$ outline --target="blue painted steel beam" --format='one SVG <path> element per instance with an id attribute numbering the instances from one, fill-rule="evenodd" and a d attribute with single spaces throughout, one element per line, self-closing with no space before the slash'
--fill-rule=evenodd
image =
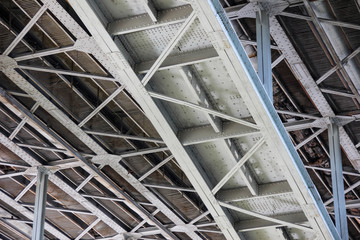
<path id="1" fill-rule="evenodd" d="M 332 185 L 334 204 L 335 222 L 336 228 L 340 236 L 344 240 L 348 240 L 348 234 L 347 219 L 345 202 L 344 189 L 343 176 L 342 163 L 340 143 L 339 132 L 339 126 L 335 123 L 330 123 L 328 129 L 329 147 Z"/>
<path id="2" fill-rule="evenodd" d="M 272 103 L 273 101 L 272 78 L 271 60 L 270 39 L 269 14 L 264 10 L 260 9 L 256 13 L 256 27 L 257 49 L 258 73 L 260 80 L 263 84 L 266 91 Z"/>
<path id="3" fill-rule="evenodd" d="M 47 189 L 48 177 L 50 172 L 49 171 L 46 167 L 39 166 L 38 169 L 37 182 L 36 191 L 35 202 L 34 217 L 32 235 L 32 240 L 43 240 L 44 238 L 44 233 L 45 213 L 46 201 L 47 193 Z"/>

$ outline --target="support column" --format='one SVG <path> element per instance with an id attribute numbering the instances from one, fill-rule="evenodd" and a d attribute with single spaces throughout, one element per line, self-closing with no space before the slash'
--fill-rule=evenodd
<path id="1" fill-rule="evenodd" d="M 328 132 L 329 142 L 330 162 L 331 168 L 332 186 L 334 202 L 335 223 L 337 231 L 343 240 L 348 240 L 348 232 L 346 210 L 345 203 L 344 188 L 342 166 L 341 151 L 340 144 L 339 131 L 339 127 L 331 118 L 331 124 L 329 124 Z"/>
<path id="2" fill-rule="evenodd" d="M 273 102 L 272 78 L 271 63 L 270 37 L 269 17 L 268 13 L 264 10 L 260 8 L 256 13 L 256 28 L 257 48 L 258 70 L 258 74 L 260 79 L 263 84 L 266 91 L 271 101 Z"/>
<path id="3" fill-rule="evenodd" d="M 44 234 L 45 212 L 46 203 L 47 191 L 47 186 L 49 174 L 49 170 L 45 167 L 39 166 L 38 169 L 37 179 L 36 194 L 35 201 L 34 216 L 33 225 L 32 240 L 43 240 L 44 238 Z"/>

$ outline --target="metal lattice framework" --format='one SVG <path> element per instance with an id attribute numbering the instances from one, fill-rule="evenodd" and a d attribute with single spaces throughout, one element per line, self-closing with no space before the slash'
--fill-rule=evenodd
<path id="1" fill-rule="evenodd" d="M 341 59 L 333 48 L 331 52 L 337 64 L 318 79 L 314 79 L 295 49 L 275 15 L 297 18 L 312 21 L 330 50 L 333 46 L 321 24 L 325 22 L 337 26 L 359 29 L 357 25 L 317 17 L 310 3 L 303 1 L 310 16 L 303 16 L 282 11 L 289 5 L 284 1 L 275 6 L 264 2 L 260 7 L 270 13 L 270 33 L 275 44 L 269 46 L 280 54 L 271 64 L 272 70 L 284 60 L 318 109 L 321 116 L 284 110 L 275 110 L 248 57 L 253 50 L 245 47 L 257 45 L 252 39 L 239 39 L 228 19 L 254 18 L 260 4 L 252 3 L 223 9 L 218 1 L 169 1 L 161 11 L 153 1 L 137 1 L 120 5 L 111 2 L 68 0 L 81 22 L 57 0 L 30 1 L 37 6 L 30 10 L 18 0 L 13 2 L 31 19 L 19 30 L 2 18 L 1 23 L 13 36 L 0 57 L 0 71 L 20 91 L 0 87 L 1 112 L 12 124 L 7 124 L 1 119 L 0 141 L 13 161 L 2 156 L 0 165 L 12 168 L 1 170 L 0 179 L 10 179 L 23 187 L 20 192 L 0 191 L 0 201 L 8 205 L 2 207 L 9 217 L 1 216 L 0 223 L 22 238 L 30 238 L 31 222 L 34 217 L 33 204 L 25 201 L 33 197 L 37 168 L 44 167 L 50 171 L 49 182 L 53 191 L 61 191 L 65 198 L 52 192 L 48 197 L 46 210 L 60 215 L 46 215 L 45 234 L 48 238 L 69 239 L 235 239 L 258 239 L 269 235 L 273 239 L 289 239 L 294 234 L 303 239 L 340 239 L 326 209 L 297 152 L 302 153 L 302 147 L 320 136 L 334 119 L 339 126 L 340 145 L 353 166 L 358 170 L 359 152 L 343 126 L 358 119 L 358 115 L 337 117 L 323 93 L 335 94 L 358 99 L 359 95 L 353 83 L 351 87 L 352 93 L 344 93 L 317 86 L 337 70 L 351 84 L 353 77 L 349 67 L 360 48 Z M 66 88 L 87 106 L 85 111 L 71 109 L 42 77 L 55 78 L 66 84 Z M 26 35 L 35 28 L 46 36 L 55 48 L 36 49 Z M 312 134 L 299 143 L 290 140 L 288 133 L 309 128 L 313 130 Z M 44 15 L 55 23 L 59 36 L 46 29 L 40 20 Z M 96 103 L 80 84 L 74 84 L 75 79 L 98 91 Z M 113 118 L 112 107 L 120 109 L 127 119 L 118 124 Z M 296 116 L 304 119 L 282 124 L 278 114 Z M 74 223 L 76 230 L 69 230 L 55 219 L 61 215 L 61 219 Z M 313 166 L 305 166 L 315 172 L 330 170 Z M 354 191 L 360 182 L 351 184 L 344 192 Z M 90 62 L 96 70 L 82 64 L 83 58 Z M 112 141 L 119 141 L 124 149 L 118 150 Z M 358 173 L 343 171 L 345 175 L 359 176 Z M 66 68 L 67 61 L 71 61 L 72 68 Z M 334 199 L 330 198 L 324 204 L 329 205 Z M 182 209 L 189 204 L 189 211 Z"/>

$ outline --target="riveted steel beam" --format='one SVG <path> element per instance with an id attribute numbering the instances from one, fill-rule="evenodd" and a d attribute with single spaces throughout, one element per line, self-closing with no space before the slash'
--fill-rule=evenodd
<path id="1" fill-rule="evenodd" d="M 327 129 L 328 128 L 322 128 L 318 130 L 306 138 L 296 145 L 295 144 L 295 148 L 298 150 L 299 149 L 315 138 Z"/>
<path id="2" fill-rule="evenodd" d="M 144 137 L 133 135 L 129 135 L 125 134 L 115 133 L 101 132 L 89 130 L 84 130 L 84 132 L 94 135 L 103 136 L 109 137 L 126 139 L 142 141 L 149 142 L 159 143 L 164 144 L 164 143 L 161 139 L 157 139 L 148 137 Z"/>
<path id="3" fill-rule="evenodd" d="M 195 12 L 192 12 L 190 15 L 182 25 L 180 28 L 172 38 L 160 55 L 141 80 L 141 81 L 144 86 L 149 82 L 152 77 L 162 64 L 175 46 L 176 46 L 185 34 L 195 20 L 196 18 Z"/>
<path id="4" fill-rule="evenodd" d="M 220 205 L 227 208 L 255 217 L 261 219 L 275 223 L 285 226 L 296 228 L 305 231 L 312 231 L 314 230 L 310 227 L 286 221 L 286 220 L 279 219 L 274 216 L 268 216 L 264 215 L 254 212 L 244 209 L 238 207 L 227 203 L 221 202 L 220 201 Z"/>
<path id="5" fill-rule="evenodd" d="M 339 136 L 339 131 L 338 127 L 336 123 L 330 123 L 328 129 L 329 145 L 330 159 L 331 173 L 334 204 L 335 218 L 335 224 L 338 231 L 340 235 L 343 240 L 348 239 L 348 232 L 345 202 L 344 184 L 343 180 L 342 165 L 341 152 Z"/>
<path id="6" fill-rule="evenodd" d="M 155 194 L 147 189 L 146 187 L 157 187 L 161 188 L 161 186 L 155 185 L 149 185 L 143 184 L 131 174 L 128 174 L 128 170 L 119 164 L 120 158 L 116 156 L 112 156 L 107 154 L 101 155 L 95 156 L 92 160 L 93 162 L 102 163 L 106 163 L 128 182 L 150 202 L 159 209 L 172 221 L 177 225 L 181 225 L 185 223 L 167 207 L 163 202 L 159 201 Z M 189 231 L 187 234 L 191 236 L 192 238 L 197 239 L 201 239 L 195 232 Z M 173 190 L 179 190 L 175 186 Z M 182 189 L 183 191 L 187 189 Z M 166 186 L 163 187 L 166 188 Z"/>
<path id="7" fill-rule="evenodd" d="M 263 184 L 259 184 L 258 187 L 258 193 L 255 197 L 246 187 L 236 188 L 230 189 L 220 190 L 217 195 L 217 199 L 224 202 L 231 202 L 244 201 L 259 198 L 265 198 L 277 196 L 284 194 L 287 194 L 292 192 L 292 191 L 287 181 L 279 181 L 281 182 L 276 182 Z"/>
<path id="8" fill-rule="evenodd" d="M 125 89 L 125 86 L 120 86 L 122 87 L 119 87 L 109 96 L 97 107 L 81 121 L 78 125 L 80 127 L 84 126 L 85 124 L 99 112 L 110 102 Z"/>
<path id="9" fill-rule="evenodd" d="M 270 17 L 270 24 L 271 26 L 270 33 L 276 43 L 279 47 L 279 50 L 284 54 L 287 61 L 294 74 L 304 86 L 306 91 L 317 107 L 321 115 L 326 117 L 335 115 L 329 104 L 326 100 L 321 91 L 317 85 L 314 79 L 297 53 L 283 29 L 278 21 L 275 17 Z M 360 163 L 358 163 L 360 156 L 354 145 L 349 137 L 343 128 L 340 128 L 340 142 L 348 157 L 351 162 L 356 169 L 360 169 Z M 242 13 L 237 10 L 230 9 L 228 14 L 234 15 L 238 18 L 248 17 L 248 15 Z M 250 10 L 252 11 L 251 16 L 255 18 L 255 12 L 256 8 L 252 7 Z M 348 57 L 353 57 L 353 55 L 348 55 Z M 358 49 L 353 52 L 356 54 Z"/>
<path id="10" fill-rule="evenodd" d="M 104 222 L 116 231 L 120 233 L 127 232 L 123 228 L 116 223 L 108 216 L 102 212 L 98 210 L 95 206 L 69 186 L 59 178 L 53 174 L 49 176 L 49 180 L 52 182 L 73 198 L 73 199 L 77 201 L 87 209 L 103 220 Z M 2 134 L 0 134 L 0 142 L 15 154 L 22 158 L 26 163 L 32 166 L 40 166 L 40 163 L 19 147 Z"/>
<path id="11" fill-rule="evenodd" d="M 329 94 L 334 95 L 350 98 L 354 98 L 354 99 L 356 98 L 355 94 L 354 94 L 347 92 L 339 90 L 332 89 L 326 88 L 320 88 L 320 90 L 321 92 Z"/>
<path id="12" fill-rule="evenodd" d="M 95 215 L 92 212 L 84 210 L 74 209 L 64 208 L 60 207 L 44 206 L 44 209 L 52 211 L 67 212 L 76 214 L 91 215 Z M 32 208 L 36 208 L 36 204 L 35 207 L 33 204 L 27 203 L 21 203 L 22 206 Z M 36 212 L 36 209 L 34 209 L 34 212 Z"/>
<path id="13" fill-rule="evenodd" d="M 27 224 L 18 222 L 14 223 L 15 222 L 11 221 L 11 217 L 13 217 L 12 215 L 10 218 L 0 217 L 0 222 L 2 222 L 1 225 L 6 225 L 6 228 L 13 232 L 19 237 L 21 237 L 21 239 L 29 239 L 29 240 L 31 239 L 30 235 L 25 231 L 30 227 Z M 6 211 L 6 210 L 1 208 L 2 211 Z"/>
<path id="14" fill-rule="evenodd" d="M 278 163 L 281 164 L 284 173 L 294 193 L 308 218 L 311 225 L 316 229 L 317 235 L 320 239 L 338 238 L 337 232 L 319 198 L 317 192 L 312 190 L 314 187 L 312 182 L 303 165 L 302 161 L 298 155 L 281 122 L 272 104 L 266 96 L 266 93 L 252 65 L 247 56 L 220 3 L 216 0 L 199 0 L 199 9 L 203 11 L 203 15 L 199 18 L 208 34 L 217 34 L 218 31 L 223 30 L 229 45 L 223 44 L 222 48 L 217 49 L 220 56 L 228 70 L 229 74 L 252 115 L 255 121 L 263 131 L 264 135 L 269 138 L 266 144 L 273 149 L 277 149 L 279 159 Z M 273 29 L 272 16 L 270 18 L 271 32 Z M 203 8 L 209 1 L 211 6 Z M 266 115 L 270 118 L 259 117 Z M 214 25 L 216 21 L 219 25 Z M 281 48 L 281 44 L 277 45 Z M 210 12 L 214 13 L 211 16 Z M 314 212 L 318 213 L 315 216 Z M 275 126 L 273 128 L 268 126 Z"/>
<path id="15" fill-rule="evenodd" d="M 127 63 L 124 64 L 124 58 L 119 52 L 119 48 L 112 43 L 114 43 L 110 36 L 106 31 L 101 23 L 95 13 L 87 3 L 82 1 L 72 0 L 70 2 L 75 10 L 87 27 L 102 48 L 105 53 L 107 53 L 109 58 L 114 60 L 114 68 L 109 70 L 115 74 L 118 74 L 125 83 L 143 109 L 158 131 L 160 135 L 167 144 L 171 143 L 172 152 L 194 186 L 198 193 L 202 198 L 205 204 L 219 224 L 227 238 L 238 239 L 240 238 L 232 226 L 230 219 L 226 217 L 225 213 L 221 207 L 216 202 L 206 182 L 191 158 L 177 138 L 175 133 L 152 98 L 148 94 L 143 86 L 139 85 L 140 80 L 135 72 L 130 68 L 126 67 Z"/>
<path id="16" fill-rule="evenodd" d="M 141 181 L 143 180 L 165 164 L 173 159 L 173 157 L 174 156 L 170 155 L 158 164 L 152 168 L 140 177 L 138 180 Z"/>
<path id="17" fill-rule="evenodd" d="M 205 49 L 194 50 L 194 51 L 173 55 L 168 56 L 159 67 L 158 70 L 163 70 L 190 65 L 203 62 L 214 60 L 219 58 L 218 54 L 214 48 L 203 48 Z M 151 67 L 152 66 L 153 66 L 156 60 L 148 60 L 150 61 L 145 61 L 135 65 L 135 71 L 139 73 L 147 73 Z"/>
<path id="18" fill-rule="evenodd" d="M 18 62 L 21 61 L 37 58 L 53 55 L 69 51 L 77 50 L 75 45 L 71 45 L 71 46 L 57 48 L 51 49 L 42 50 L 34 53 L 24 54 L 14 57 L 14 60 Z"/>
<path id="19" fill-rule="evenodd" d="M 257 219 L 244 220 L 236 222 L 235 223 L 235 227 L 238 232 L 245 232 L 250 231 L 261 230 L 269 228 L 277 228 L 283 226 L 287 226 L 284 224 L 272 222 L 262 219 L 257 218 Z M 307 219 L 303 212 L 299 212 L 301 213 L 293 213 L 281 215 L 273 216 L 277 219 L 285 222 L 289 222 L 295 224 L 303 224 L 309 221 Z"/>
<path id="20" fill-rule="evenodd" d="M 184 67 L 179 70 L 182 77 L 185 81 L 189 89 L 192 93 L 196 100 L 199 104 L 210 108 L 215 109 L 212 102 L 213 102 L 205 91 L 202 81 L 197 76 L 190 67 Z M 257 194 L 257 184 L 254 176 L 245 164 L 239 169 L 239 177 L 243 179 L 249 188 L 251 192 L 255 195 Z M 236 164 L 240 157 L 240 153 L 232 139 L 228 139 L 227 141 L 221 140 L 223 143 L 225 149 L 229 155 L 229 160 Z M 207 118 L 215 132 L 222 132 L 222 121 L 219 117 L 206 113 Z"/>
<path id="21" fill-rule="evenodd" d="M 79 240 L 85 235 L 97 224 L 100 222 L 100 219 L 97 219 L 94 221 L 85 229 L 75 238 L 75 240 Z"/>
<path id="22" fill-rule="evenodd" d="M 171 24 L 176 24 L 184 22 L 190 15 L 192 11 L 191 5 L 182 6 L 159 11 L 157 13 L 157 22 L 152 21 L 152 20 L 148 14 L 143 14 L 123 19 L 117 20 L 108 24 L 108 28 L 109 34 L 114 35 L 119 35 L 131 33 L 150 29 L 165 26 Z"/>
<path id="23" fill-rule="evenodd" d="M 318 170 L 320 171 L 331 172 L 331 169 L 329 168 L 325 168 L 321 167 L 311 166 L 305 165 L 305 168 Z M 355 172 L 343 171 L 344 176 L 345 175 L 348 175 L 353 176 L 360 177 L 360 173 Z"/>
<path id="24" fill-rule="evenodd" d="M 203 143 L 208 142 L 225 139 L 235 138 L 254 135 L 259 135 L 260 131 L 253 128 L 249 127 L 233 122 L 223 122 L 222 132 L 218 133 L 214 131 L 213 127 L 211 125 L 207 125 L 185 129 L 178 132 L 179 139 L 184 146 L 186 146 Z"/>
<path id="25" fill-rule="evenodd" d="M 208 107 L 204 107 L 200 105 L 178 99 L 161 94 L 148 91 L 149 95 L 154 98 L 159 99 L 177 104 L 183 105 L 188 107 L 202 111 L 206 113 L 211 114 L 218 117 L 241 124 L 245 126 L 251 127 L 258 130 L 258 126 L 255 124 L 241 119 L 236 117 L 231 116 L 209 108 Z"/>
<path id="26" fill-rule="evenodd" d="M 212 190 L 212 193 L 215 194 L 222 188 L 225 184 L 235 173 L 241 169 L 241 168 L 246 162 L 261 146 L 265 141 L 265 140 L 266 139 L 262 138 L 257 142 L 244 154 L 230 171 L 222 178 Z M 249 188 L 251 192 L 255 195 L 252 190 L 252 189 Z M 257 188 L 256 191 L 257 193 Z"/>

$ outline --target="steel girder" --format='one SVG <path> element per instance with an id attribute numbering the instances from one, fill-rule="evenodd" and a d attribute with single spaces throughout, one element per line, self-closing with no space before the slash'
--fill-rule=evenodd
<path id="1" fill-rule="evenodd" d="M 107 186 L 117 197 L 127 199 L 126 204 L 130 205 L 138 214 L 148 221 L 153 222 L 151 221 L 157 222 L 156 218 L 146 216 L 147 211 L 125 193 L 96 168 L 92 165 L 63 141 L 59 138 L 57 138 L 66 149 L 66 151 L 70 151 L 76 158 L 87 164 L 84 167 L 87 171 L 105 186 Z M 113 221 L 107 220 L 108 217 L 105 215 L 94 206 L 89 203 L 87 205 L 87 200 L 77 192 L 59 179 L 55 179 L 55 181 L 62 190 L 66 192 L 86 208 L 93 212 L 95 216 L 97 216 L 104 222 L 119 233 L 126 233 L 126 231 Z M 4 74 L 10 74 L 8 77 L 16 83 L 20 85 L 25 86 L 24 90 L 27 91 L 32 88 L 33 98 L 39 101 L 41 106 L 47 109 L 45 104 L 53 110 L 48 110 L 50 114 L 57 108 L 39 92 L 33 88 L 23 77 L 13 70 L 11 75 L 7 70 Z M 91 143 L 96 144 L 98 149 L 102 149 L 97 143 L 86 135 L 76 124 L 72 122 L 72 127 L 76 128 L 85 136 L 89 139 L 91 139 Z M 22 112 L 26 114 L 32 121 L 36 121 L 36 117 L 32 116 L 30 112 L 23 108 Z M 66 126 L 69 126 L 71 121 L 65 114 L 58 110 L 58 112 L 67 122 Z M 158 200 L 154 205 L 156 206 L 160 205 L 167 209 L 164 204 Z M 101 154 L 105 157 L 108 156 L 107 161 L 109 161 L 109 157 L 103 149 Z M 39 122 L 36 123 L 42 127 L 46 131 L 47 127 Z M 174 235 L 164 227 L 162 231 L 170 232 L 170 235 Z M 55 176 L 50 176 L 50 180 L 54 181 Z M 120 160 L 123 156 L 114 156 Z M 123 171 L 123 175 L 127 175 L 127 170 Z M 119 169 L 123 169 L 125 168 L 119 165 Z M 3 97 L 6 97 L 5 93 L 3 91 Z M 177 216 L 173 214 L 174 218 L 178 218 Z M 159 223 L 157 223 L 158 226 L 163 226 Z M 56 134 L 52 136 L 56 139 Z M 18 146 L 12 143 L 14 145 L 21 150 Z M 22 108 L 19 104 L 17 107 Z M 54 118 L 58 118 L 57 114 Z M 48 133 L 52 133 L 48 129 Z M 155 200 L 156 196 L 152 196 Z M 37 94 L 34 94 L 34 89 Z M 172 238 L 177 239 L 177 236 Z M 11 98 L 9 95 L 7 99 Z M 15 104 L 15 101 L 11 102 Z M 101 164 L 105 164 L 105 160 L 104 162 Z"/>
<path id="2" fill-rule="evenodd" d="M 357 94 L 352 94 L 336 91 L 336 90 L 320 88 L 316 85 L 324 81 L 329 76 L 337 70 L 343 68 L 337 65 L 331 69 L 317 80 L 313 79 L 305 65 L 290 42 L 284 31 L 275 17 L 274 16 L 270 18 L 271 24 L 270 32 L 274 40 L 279 47 L 279 49 L 284 56 L 289 66 L 293 71 L 294 74 L 304 87 L 317 108 L 323 117 L 333 117 L 334 113 L 329 104 L 322 93 L 329 93 L 358 99 Z M 356 148 L 355 144 L 353 143 L 343 127 L 340 127 L 340 141 L 342 148 L 355 169 L 359 169 L 360 155 Z M 316 19 L 321 22 L 326 22 L 337 26 L 353 28 L 357 26 L 354 25 L 333 21 L 326 19 L 321 19 Z M 229 9 L 230 13 L 237 15 L 235 18 L 250 17 L 255 17 L 255 11 L 249 15 L 248 11 L 242 13 L 238 10 L 237 14 Z M 355 56 L 359 53 L 359 48 L 341 60 L 342 64 L 346 64 Z M 300 16 L 289 13 L 280 12 L 279 15 L 282 15 L 290 17 L 298 17 Z M 304 20 L 310 20 L 315 21 L 314 17 L 305 17 Z M 325 205 L 329 204 L 332 200 L 332 198 L 325 202 Z M 311 10 L 309 4 L 307 4 L 308 10 Z M 315 132 L 312 136 L 313 138 L 316 134 Z M 304 145 L 302 143 L 298 147 Z M 356 182 L 353 186 L 357 186 Z M 252 7 L 254 11 L 254 6 L 252 6 Z M 355 188 L 349 188 L 350 190 Z"/>
<path id="3" fill-rule="evenodd" d="M 148 215 L 144 212 L 143 208 L 138 205 L 124 194 L 123 193 L 119 196 L 123 197 L 128 198 L 127 204 L 133 204 L 130 208 L 137 210 L 138 214 L 148 221 L 153 224 L 154 222 L 159 227 L 161 232 L 167 236 L 173 239 L 177 239 L 178 238 L 165 228 L 153 217 Z M 147 191 L 149 198 L 156 202 L 153 204 L 160 207 L 166 216 L 167 216 L 179 225 L 185 225 L 185 223 L 162 203 L 162 202 L 157 199 L 151 192 Z M 72 29 L 79 27 L 76 23 L 71 17 L 66 15 L 66 14 L 60 5 L 56 2 L 51 2 L 50 7 L 53 11 L 60 10 L 55 13 L 60 14 L 56 16 L 61 18 L 59 19 L 68 17 L 72 20 L 70 23 Z M 50 103 L 51 107 L 48 110 L 50 114 L 54 114 L 54 117 L 59 120 L 66 126 L 68 126 L 71 120 L 66 117 L 64 123 L 64 114 L 62 114 L 60 110 L 56 110 L 56 107 Z M 42 102 L 39 104 L 46 109 L 46 105 L 49 106 L 49 101 L 37 91 L 34 91 L 37 93 L 29 95 Z M 21 85 L 23 85 L 19 83 L 26 80 L 19 75 L 15 72 L 12 72 L 12 74 L 8 75 L 11 79 Z M 91 145 L 91 149 L 95 150 L 96 153 L 101 154 L 107 153 L 98 145 L 92 140 L 89 144 Z M 194 228 L 184 229 L 194 240 L 200 237 L 194 233 Z M 80 136 L 86 136 L 85 141 L 90 139 L 75 123 L 71 126 L 77 128 L 80 133 L 84 133 Z M 81 35 L 85 31 L 76 31 L 77 34 L 74 34 L 78 37 L 82 37 L 85 35 Z M 27 84 L 27 91 L 34 93 L 31 89 L 31 85 Z M 92 172 L 95 170 L 90 167 L 86 170 Z M 57 72 L 60 74 L 67 74 L 70 72 Z M 116 169 L 124 169 L 120 164 Z M 118 194 L 119 188 L 117 190 L 113 190 L 117 196 Z M 5 70 L 8 74 L 11 68 L 11 67 Z M 96 173 L 92 173 L 95 177 L 100 174 L 95 172 Z M 80 156 L 75 154 L 75 157 L 82 159 Z M 149 151 L 147 152 L 142 152 L 142 154 L 149 153 L 153 151 Z M 125 171 L 121 171 L 125 174 L 122 175 L 126 175 L 128 173 Z M 111 186 L 110 189 L 114 189 L 114 186 Z M 161 150 L 166 150 L 166 148 L 162 148 Z M 99 179 L 107 179 L 102 176 L 103 177 Z M 65 151 L 69 151 L 68 147 Z M 90 77 L 97 77 L 95 76 L 87 76 Z M 109 183 L 107 183 L 106 186 L 109 186 Z M 121 158 L 123 156 L 117 156 Z M 137 181 L 136 179 L 131 181 Z M 14 75 L 16 76 L 14 79 Z M 39 70 L 42 71 L 42 69 Z"/>
<path id="4" fill-rule="evenodd" d="M 329 140 L 329 145 L 330 159 L 332 182 L 333 196 L 334 200 L 335 224 L 338 231 L 342 239 L 347 239 L 349 238 L 346 213 L 345 202 L 344 184 L 343 180 L 341 150 L 340 145 L 338 125 L 335 123 L 330 123 L 328 132 Z"/>
<path id="5" fill-rule="evenodd" d="M 162 111 L 153 101 L 146 89 L 140 84 L 140 80 L 133 71 L 120 51 L 110 37 L 91 8 L 87 3 L 74 0 L 70 2 L 94 37 L 104 51 L 113 61 L 117 68 L 114 73 L 118 74 L 128 87 L 144 110 L 187 174 L 190 180 L 227 238 L 235 239 L 239 238 L 231 224 L 230 219 L 225 217 L 224 209 L 221 208 L 219 203 L 210 192 L 209 184 L 206 180 L 206 176 L 200 172 L 189 154 L 183 147 L 171 128 L 171 124 Z M 289 155 L 287 147 L 291 148 L 291 143 L 289 142 L 284 146 L 284 139 L 287 139 L 287 135 L 282 132 L 278 140 L 278 145 L 273 147 L 279 150 L 282 154 L 283 167 L 287 170 L 287 177 L 292 188 L 299 198 L 300 203 L 308 216 L 311 223 L 315 227 L 319 237 L 326 238 L 332 236 L 336 236 L 333 226 L 321 205 L 318 198 L 314 204 L 312 196 L 318 196 L 305 170 L 301 168 L 301 161 L 294 151 Z M 226 64 L 233 80 L 238 81 L 240 75 L 250 77 L 249 73 L 243 70 L 244 65 L 237 62 L 239 57 L 233 48 L 229 48 L 228 40 L 232 44 L 236 44 L 225 37 L 222 29 L 212 12 L 207 2 L 203 1 L 201 5 L 197 2 L 193 2 L 193 7 L 197 13 L 200 21 L 211 38 L 219 41 L 212 41 L 220 57 Z M 279 132 L 274 128 L 269 129 L 264 126 L 273 126 L 273 121 L 280 121 L 272 115 L 271 119 L 262 119 L 256 118 L 261 115 L 258 111 L 264 111 L 263 102 L 268 103 L 258 95 L 262 88 L 254 91 L 254 83 L 250 81 L 237 86 L 241 94 L 245 96 L 246 102 L 252 111 L 256 122 L 260 124 L 260 128 L 267 137 L 271 131 L 275 131 L 270 136 L 278 136 Z M 246 86 L 246 90 L 256 94 L 260 98 L 253 103 L 254 99 L 250 100 L 249 92 L 244 92 L 243 85 Z M 251 78 L 257 79 L 257 76 L 253 74 L 253 70 L 245 58 L 239 58 L 246 62 L 247 71 L 251 71 Z M 285 159 L 285 156 L 290 156 L 293 161 L 291 163 Z M 321 216 L 320 218 L 313 215 L 314 211 Z M 227 30 L 231 32 L 231 26 L 226 25 Z M 222 21 L 226 22 L 224 16 L 220 16 Z M 323 220 L 322 217 L 326 218 L 326 224 Z M 297 174 L 300 168 L 301 174 Z M 270 112 L 272 107 L 268 106 Z M 217 12 L 222 12 L 218 8 Z M 235 64 L 239 68 L 234 68 Z M 236 59 L 236 62 L 230 61 Z M 293 175 L 289 174 L 293 171 Z"/>
<path id="6" fill-rule="evenodd" d="M 284 54 L 287 61 L 289 65 L 293 70 L 295 75 L 299 80 L 305 88 L 310 97 L 323 117 L 331 117 L 335 115 L 329 104 L 326 100 L 321 91 L 317 85 L 301 59 L 292 45 L 276 18 L 273 17 L 270 19 L 272 28 L 270 30 L 275 42 L 279 45 L 280 51 Z M 353 165 L 356 169 L 360 169 L 358 162 L 360 159 L 360 155 L 346 132 L 342 126 L 339 130 L 340 136 L 340 142 L 343 148 L 349 159 Z"/>
<path id="7" fill-rule="evenodd" d="M 327 117 L 335 116 L 333 112 L 329 107 L 324 107 L 328 104 L 324 97 L 320 97 L 321 92 L 328 92 L 331 90 L 325 89 L 320 89 L 313 84 L 314 80 L 310 75 L 304 64 L 298 55 L 275 17 L 271 17 L 271 32 L 272 36 L 279 35 L 274 39 L 277 44 L 277 48 L 281 51 L 292 69 L 295 70 L 294 73 L 299 80 L 306 86 L 305 79 L 312 83 L 308 90 L 313 89 L 312 91 L 308 91 L 312 99 L 317 99 L 314 102 L 320 110 L 322 116 Z M 156 25 L 152 25 L 150 21 L 144 18 L 136 18 L 142 23 L 136 23 L 130 18 L 121 20 L 122 21 L 127 21 L 126 23 L 118 21 L 110 23 L 109 34 L 115 34 L 112 29 L 116 26 L 122 26 L 126 27 L 127 31 L 120 31 L 116 34 L 123 34 L 135 31 L 145 30 L 136 26 L 147 26 L 150 28 L 160 27 Z M 355 161 L 360 160 L 360 156 L 357 150 L 352 146 L 350 138 L 347 135 L 345 131 L 340 130 L 341 139 L 341 143 L 355 168 L 360 168 Z M 249 11 L 243 13 L 239 10 L 244 7 L 243 5 L 239 7 L 229 8 L 226 9 L 227 14 L 233 19 L 247 17 L 251 17 L 255 18 L 256 7 L 249 8 Z M 172 15 L 168 15 L 170 19 L 163 24 L 175 24 L 175 19 L 181 22 L 189 15 L 189 10 L 184 11 L 182 6 L 181 8 L 171 9 Z M 327 19 L 318 18 L 319 22 L 329 23 L 338 26 L 359 29 L 358 25 L 351 24 Z M 313 18 L 308 16 L 301 16 L 284 12 L 279 12 L 278 15 L 298 18 L 313 21 Z M 145 62 L 138 65 L 137 69 L 140 73 L 145 71 L 150 67 L 144 67 L 147 65 L 152 65 L 152 63 L 145 63 Z M 347 57 L 343 63 L 344 64 L 360 52 L 360 48 L 357 48 L 354 52 Z M 339 67 L 335 66 L 330 72 L 326 74 L 321 78 L 317 80 L 317 84 L 332 73 Z M 190 65 L 194 63 L 190 58 L 186 64 L 186 61 L 175 64 L 172 66 Z M 170 64 L 164 64 L 161 69 L 166 69 Z M 349 97 L 353 97 L 356 95 L 349 94 L 345 95 Z M 208 57 L 202 56 L 202 61 Z M 171 22 L 171 16 L 173 16 L 174 20 Z M 191 53 L 198 56 L 202 54 Z M 333 93 L 337 93 L 337 91 L 330 91 Z M 218 56 L 215 52 L 213 56 Z M 209 58 L 210 61 L 213 58 Z M 180 57 L 179 59 L 184 59 Z"/>
<path id="8" fill-rule="evenodd" d="M 149 118 L 155 122 L 158 120 L 153 119 L 154 115 L 161 117 L 162 127 L 166 129 L 158 130 L 162 137 L 167 143 L 175 142 L 174 144 L 178 145 L 177 154 L 172 151 L 178 160 L 184 158 L 188 159 L 186 162 L 187 166 L 182 165 L 184 171 L 197 175 L 198 177 L 190 175 L 188 177 L 193 184 L 201 181 L 201 187 L 198 183 L 194 186 L 217 222 L 225 235 L 229 238 L 235 239 L 239 239 L 239 236 L 232 226 L 232 224 L 226 216 L 226 214 L 216 201 L 209 188 L 194 164 L 188 154 L 178 141 L 176 136 L 149 95 L 143 90 L 139 90 L 145 94 L 141 94 L 147 99 L 139 99 L 140 95 L 135 98 L 142 106 L 146 113 L 156 111 L 156 113 L 152 113 L 151 115 L 147 114 Z M 139 92 L 138 83 L 131 83 L 133 78 L 140 81 L 133 70 L 127 66 L 125 70 L 123 65 L 127 65 L 127 61 L 123 59 L 117 47 L 114 42 L 111 40 L 106 43 L 103 41 L 99 42 L 99 46 L 106 47 L 102 49 L 109 55 L 113 55 L 115 62 L 121 65 L 120 68 L 126 71 L 119 71 L 114 68 L 110 70 L 112 74 L 119 77 L 119 79 L 127 79 L 126 84 L 129 89 L 138 89 L 134 92 Z M 89 20 L 89 14 L 94 14 L 89 5 L 85 2 L 79 2 L 73 1 L 71 4 L 86 24 Z M 108 34 L 102 25 L 93 25 L 97 28 L 95 31 L 100 30 L 102 34 L 92 32 L 95 39 L 99 38 L 101 36 L 107 38 Z M 94 15 L 90 18 L 97 19 L 96 15 Z M 146 106 L 148 103 L 153 107 Z M 110 46 L 110 52 L 107 46 L 106 45 Z"/>
<path id="9" fill-rule="evenodd" d="M 34 212 L 35 214 L 33 223 L 33 227 L 32 238 L 35 239 L 43 240 L 44 238 L 44 229 L 45 217 L 45 213 L 47 198 L 47 193 L 48 177 L 50 172 L 47 168 L 40 166 L 38 168 L 37 179 L 36 194 Z"/>

